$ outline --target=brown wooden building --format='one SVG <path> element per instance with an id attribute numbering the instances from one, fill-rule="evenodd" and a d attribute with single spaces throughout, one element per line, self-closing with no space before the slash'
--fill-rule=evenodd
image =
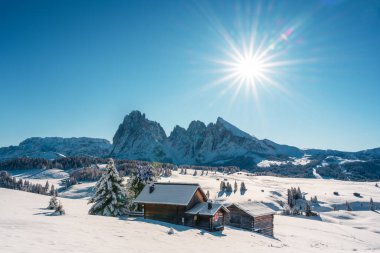
<path id="1" fill-rule="evenodd" d="M 150 185 L 146 185 L 134 202 L 138 204 L 143 208 L 144 218 L 162 221 L 176 224 L 202 228 L 210 231 L 219 230 L 223 230 L 225 221 L 225 217 L 229 210 L 222 205 L 217 203 L 207 202 L 207 198 L 205 194 L 198 184 L 174 183 L 155 183 Z"/>
<path id="2" fill-rule="evenodd" d="M 259 202 L 252 202 L 250 201 L 245 203 L 239 204 L 232 204 L 227 207 L 229 211 L 226 221 L 226 225 L 227 225 L 244 229 L 264 234 L 264 235 L 273 236 L 273 224 L 274 216 L 275 212 L 271 209 L 263 204 Z"/>

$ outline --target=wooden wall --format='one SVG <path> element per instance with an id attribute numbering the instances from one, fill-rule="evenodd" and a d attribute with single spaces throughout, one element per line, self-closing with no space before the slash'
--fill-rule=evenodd
<path id="1" fill-rule="evenodd" d="M 255 230 L 257 229 L 261 230 L 261 233 L 269 236 L 273 236 L 273 232 L 274 224 L 273 225 L 274 215 L 272 214 L 270 215 L 268 215 L 256 217 L 255 216 L 253 225 Z"/>
<path id="2" fill-rule="evenodd" d="M 144 204 L 144 218 L 149 219 L 157 220 L 177 224 L 182 224 L 182 217 L 185 217 L 185 206 L 166 205 L 158 204 Z"/>
<path id="3" fill-rule="evenodd" d="M 227 215 L 225 220 L 225 224 L 230 226 L 244 229 L 252 231 L 256 231 L 260 230 L 262 234 L 268 235 L 269 236 L 273 236 L 273 232 L 274 224 L 273 225 L 274 216 L 273 214 L 260 216 L 255 218 L 234 205 L 227 208 L 231 211 Z"/>
<path id="4" fill-rule="evenodd" d="M 249 215 L 240 209 L 233 205 L 227 208 L 231 211 L 227 215 L 225 220 L 225 224 L 231 226 L 240 228 L 252 231 L 253 229 L 253 217 Z"/>

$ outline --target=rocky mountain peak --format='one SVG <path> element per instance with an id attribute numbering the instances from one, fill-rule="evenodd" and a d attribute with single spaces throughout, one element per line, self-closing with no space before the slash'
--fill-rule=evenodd
<path id="1" fill-rule="evenodd" d="M 147 160 L 157 159 L 156 154 L 164 158 L 164 148 L 162 143 L 167 137 L 164 130 L 159 123 L 147 119 L 144 114 L 138 111 L 133 111 L 125 117 L 122 124 L 121 123 L 113 138 L 113 148 L 111 155 L 118 158 L 123 158 Z"/>

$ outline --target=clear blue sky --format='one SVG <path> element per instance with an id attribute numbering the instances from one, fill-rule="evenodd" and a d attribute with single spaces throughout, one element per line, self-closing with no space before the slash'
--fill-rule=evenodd
<path id="1" fill-rule="evenodd" d="M 223 1 L 58 1 L 0 0 L 0 146 L 16 145 L 25 138 L 34 136 L 99 137 L 111 140 L 119 124 L 127 113 L 136 109 L 146 113 L 147 117 L 161 123 L 168 135 L 176 124 L 186 127 L 194 119 L 212 123 L 219 116 L 258 138 L 267 138 L 277 142 L 307 148 L 327 148 L 353 151 L 380 146 L 380 1 L 333 0 L 313 1 L 257 1 L 245 2 Z M 214 60 L 222 57 L 228 49 L 222 30 L 238 43 L 242 36 L 250 36 L 248 26 L 257 25 L 256 36 L 258 41 L 270 41 L 291 28 L 293 34 L 274 51 L 281 54 L 280 60 L 294 62 L 291 66 L 281 67 L 281 73 L 272 75 L 286 92 L 266 84 L 257 87 L 257 98 L 241 91 L 234 97 L 236 87 L 227 83 L 214 86 L 209 85 L 223 76 Z"/>

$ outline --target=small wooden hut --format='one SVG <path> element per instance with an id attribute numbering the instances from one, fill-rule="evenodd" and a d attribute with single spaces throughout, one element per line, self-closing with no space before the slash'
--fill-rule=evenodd
<path id="1" fill-rule="evenodd" d="M 222 205 L 217 203 L 207 202 L 207 198 L 205 194 L 198 184 L 178 183 L 153 183 L 155 184 L 146 185 L 134 202 L 138 204 L 142 209 L 144 214 L 144 218 L 162 221 L 177 224 L 201 228 L 211 231 L 224 229 L 225 216 L 228 211 L 229 210 Z"/>
<path id="2" fill-rule="evenodd" d="M 271 209 L 265 205 L 259 202 L 245 202 L 247 203 L 232 204 L 226 207 L 229 211 L 226 221 L 226 225 L 227 225 L 244 229 L 264 234 L 264 235 L 273 236 L 273 230 L 274 226 L 273 224 L 274 216 L 275 212 Z"/>

